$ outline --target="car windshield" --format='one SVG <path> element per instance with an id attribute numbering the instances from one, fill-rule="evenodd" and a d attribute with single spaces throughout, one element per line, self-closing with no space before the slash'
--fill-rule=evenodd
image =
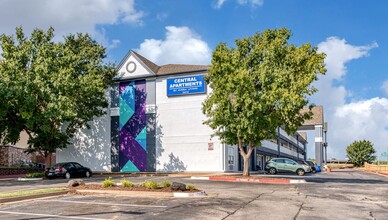
<path id="1" fill-rule="evenodd" d="M 57 168 L 62 167 L 67 163 L 56 163 L 58 164 L 55 164 L 51 167 L 53 168 Z"/>

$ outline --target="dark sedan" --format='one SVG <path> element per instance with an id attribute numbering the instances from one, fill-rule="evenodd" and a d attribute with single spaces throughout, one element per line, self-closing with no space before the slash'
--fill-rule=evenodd
<path id="1" fill-rule="evenodd" d="M 92 172 L 90 168 L 85 167 L 76 162 L 66 162 L 62 163 L 58 163 L 54 165 L 50 168 L 46 169 L 45 175 L 49 178 L 60 177 L 66 178 L 67 179 L 75 177 L 87 177 L 87 178 L 92 176 Z"/>

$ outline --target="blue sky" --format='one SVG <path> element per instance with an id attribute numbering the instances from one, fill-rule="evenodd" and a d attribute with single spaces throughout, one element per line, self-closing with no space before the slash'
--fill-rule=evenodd
<path id="1" fill-rule="evenodd" d="M 158 64 L 175 63 L 198 64 L 210 64 L 211 52 L 219 42 L 225 42 L 232 47 L 235 39 L 252 35 L 257 31 L 286 27 L 294 33 L 289 42 L 297 45 L 308 43 L 318 47 L 319 51 L 327 53 L 326 64 L 328 71 L 315 85 L 320 91 L 310 99 L 316 104 L 324 106 L 326 120 L 329 124 L 329 157 L 345 158 L 345 147 L 355 140 L 366 139 L 371 140 L 378 151 L 378 155 L 387 150 L 388 124 L 388 24 L 388 1 L 330 0 L 323 1 L 300 0 L 119 0 L 112 1 L 100 0 L 37 0 L 33 1 L 11 0 L 0 0 L 0 33 L 13 34 L 15 27 L 21 25 L 28 33 L 35 28 L 47 29 L 50 25 L 55 28 L 58 40 L 65 34 L 79 32 L 87 32 L 108 48 L 108 60 L 118 64 L 128 51 L 133 49 Z M 312 157 L 314 140 L 310 138 L 308 155 Z"/>

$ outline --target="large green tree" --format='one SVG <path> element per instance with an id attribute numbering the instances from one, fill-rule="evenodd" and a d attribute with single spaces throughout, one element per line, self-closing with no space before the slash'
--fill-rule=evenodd
<path id="1" fill-rule="evenodd" d="M 229 47 L 224 43 L 220 43 L 213 52 L 211 65 L 206 80 L 212 91 L 203 104 L 202 111 L 209 117 L 204 123 L 210 126 L 218 137 L 225 143 L 233 145 L 238 145 L 240 153 L 244 160 L 244 168 L 243 175 L 249 175 L 249 159 L 255 147 L 261 145 L 262 140 L 276 138 L 276 129 L 281 126 L 290 134 L 295 133 L 305 120 L 311 118 L 311 111 L 301 114 L 301 109 L 309 104 L 308 97 L 317 91 L 310 83 L 318 79 L 318 74 L 325 74 L 324 61 L 325 55 L 317 52 L 317 48 L 307 44 L 298 47 L 288 43 L 291 33 L 287 28 L 273 30 L 267 30 L 261 33 L 257 33 L 253 36 L 235 40 L 236 47 Z"/>
<path id="2" fill-rule="evenodd" d="M 370 141 L 366 140 L 362 140 L 360 141 L 355 141 L 347 147 L 346 151 L 349 159 L 354 165 L 354 166 L 358 167 L 363 166 L 365 162 L 372 163 L 376 158 L 374 154 L 376 153 L 375 148 L 374 150 L 373 145 Z"/>
<path id="3" fill-rule="evenodd" d="M 16 36 L 0 35 L 0 41 L 3 59 L 0 63 L 0 141 L 4 144 L 13 144 L 18 141 L 21 132 L 26 132 L 29 136 L 27 152 L 37 152 L 46 158 L 46 165 L 50 166 L 50 156 L 57 149 L 66 148 L 76 131 L 81 128 L 89 128 L 87 122 L 96 117 L 105 114 L 104 110 L 108 105 L 105 95 L 115 73 L 114 65 L 104 63 L 105 53 L 105 48 L 99 44 L 87 34 L 66 35 L 62 42 L 53 41 L 54 31 L 52 27 L 45 31 L 38 29 L 34 30 L 28 39 L 21 28 L 16 28 Z"/>

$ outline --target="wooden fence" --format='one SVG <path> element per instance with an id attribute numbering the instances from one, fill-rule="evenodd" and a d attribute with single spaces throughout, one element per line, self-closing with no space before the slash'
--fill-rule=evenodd
<path id="1" fill-rule="evenodd" d="M 364 168 L 369 171 L 380 172 L 384 173 L 388 173 L 388 165 L 378 165 L 370 164 L 366 162 L 364 164 Z"/>

